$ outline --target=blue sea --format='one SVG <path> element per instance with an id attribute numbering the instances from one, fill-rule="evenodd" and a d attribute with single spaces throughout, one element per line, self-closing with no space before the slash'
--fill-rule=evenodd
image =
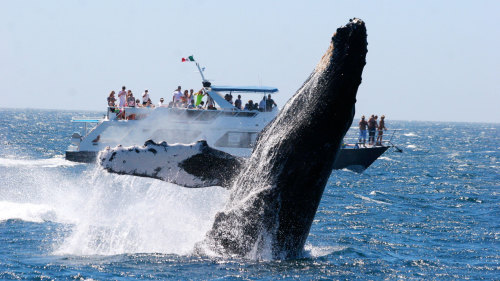
<path id="1" fill-rule="evenodd" d="M 227 259 L 215 256 L 197 256 L 192 253 L 193 245 L 202 239 L 212 223 L 216 212 L 224 206 L 229 193 L 221 188 L 188 189 L 157 180 L 110 174 L 95 165 L 73 163 L 64 159 L 64 153 L 76 128 L 70 122 L 72 116 L 100 116 L 105 112 L 88 112 L 0 109 L 0 280 L 319 280 L 460 280 L 500 280 L 500 124 L 392 121 L 389 115 L 385 125 L 390 129 L 402 129 L 391 139 L 404 153 L 390 149 L 362 174 L 341 170 L 332 172 L 308 238 L 302 258 L 291 260 L 261 260 Z"/>

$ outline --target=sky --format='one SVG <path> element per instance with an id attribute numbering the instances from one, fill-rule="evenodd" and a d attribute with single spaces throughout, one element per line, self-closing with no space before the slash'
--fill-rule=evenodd
<path id="1" fill-rule="evenodd" d="M 180 58 L 192 55 L 205 68 L 205 76 L 215 85 L 250 85 L 275 86 L 281 91 L 273 97 L 281 107 L 304 82 L 329 46 L 331 37 L 337 28 L 347 23 L 350 18 L 357 17 L 365 21 L 368 35 L 368 49 L 367 60 L 357 98 L 356 115 L 385 114 L 387 120 L 499 122 L 500 96 L 500 24 L 498 20 L 500 1 L 228 1 L 78 1 L 72 0 L 50 1 L 0 0 L 0 108 L 28 108 L 105 111 L 107 97 L 111 90 L 117 91 L 124 85 L 138 96 L 147 88 L 154 103 L 161 97 L 169 99 L 173 90 L 180 84 L 184 88 L 201 89 L 201 79 L 193 63 L 182 63 Z"/>

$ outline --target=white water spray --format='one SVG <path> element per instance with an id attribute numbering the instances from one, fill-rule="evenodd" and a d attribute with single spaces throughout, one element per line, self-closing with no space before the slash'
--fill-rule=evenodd
<path id="1" fill-rule="evenodd" d="M 126 253 L 148 253 L 152 252 L 182 254 L 190 254 L 195 243 L 203 239 L 206 232 L 212 225 L 215 213 L 222 207 L 227 197 L 227 191 L 218 187 L 199 189 L 188 189 L 157 180 L 110 174 L 93 165 L 80 165 L 75 168 L 64 164 L 57 167 L 34 163 L 38 161 L 47 162 L 47 160 L 33 160 L 21 163 L 15 163 L 10 166 L 5 160 L 2 173 L 7 176 L 0 190 L 0 220 L 17 219 L 34 222 L 51 221 L 70 225 L 70 232 L 54 245 L 54 254 L 95 255 L 110 255 Z"/>

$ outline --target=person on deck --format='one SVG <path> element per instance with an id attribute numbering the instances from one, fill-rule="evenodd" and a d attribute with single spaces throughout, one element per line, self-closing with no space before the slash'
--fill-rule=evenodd
<path id="1" fill-rule="evenodd" d="M 242 106 L 241 95 L 238 95 L 238 97 L 235 101 L 234 104 L 236 108 L 240 110 L 242 109 L 241 106 Z"/>
<path id="2" fill-rule="evenodd" d="M 233 104 L 233 97 L 231 93 L 227 93 L 229 94 L 226 94 L 224 98 L 225 98 L 225 100 L 229 102 L 231 104 Z"/>
<path id="3" fill-rule="evenodd" d="M 191 105 L 194 107 L 195 101 L 194 103 L 195 98 L 194 95 L 195 97 L 194 90 L 192 89 L 190 89 L 188 104 L 188 106 Z"/>
<path id="4" fill-rule="evenodd" d="M 189 91 L 187 90 L 185 90 L 183 95 L 182 95 L 180 99 L 181 99 L 181 107 L 185 108 L 186 107 L 187 107 L 189 99 Z"/>
<path id="5" fill-rule="evenodd" d="M 370 145 L 373 145 L 375 141 L 375 134 L 377 126 L 377 123 L 374 115 L 371 115 L 370 119 L 368 121 L 368 127 L 369 139 L 368 141 Z"/>
<path id="6" fill-rule="evenodd" d="M 147 106 L 146 105 L 150 99 L 150 97 L 147 89 L 146 89 L 143 94 L 142 97 L 142 99 L 143 103 L 142 101 L 143 106 Z"/>
<path id="7" fill-rule="evenodd" d="M 125 107 L 126 105 L 126 97 L 127 91 L 126 93 L 126 88 L 127 87 L 123 86 L 121 91 L 120 91 L 118 95 L 119 101 L 119 106 L 121 107 Z"/>
<path id="8" fill-rule="evenodd" d="M 271 97 L 271 96 L 269 93 L 266 103 L 266 111 L 270 112 L 271 111 L 272 111 L 273 106 L 276 107 L 277 105 Z"/>
<path id="9" fill-rule="evenodd" d="M 107 99 L 108 105 L 109 107 L 113 107 L 117 106 L 115 104 L 116 100 L 115 95 L 115 91 L 111 91 L 111 93 L 109 95 Z"/>
<path id="10" fill-rule="evenodd" d="M 203 90 L 202 88 L 200 91 L 199 91 L 194 95 L 196 95 L 196 99 L 195 106 L 197 107 L 201 104 L 203 97 L 204 96 L 206 95 Z"/>
<path id="11" fill-rule="evenodd" d="M 135 97 L 133 95 L 132 91 L 129 90 L 129 93 L 127 95 L 127 106 L 130 107 L 135 107 Z"/>
<path id="12" fill-rule="evenodd" d="M 382 115 L 378 127 L 378 132 L 377 141 L 376 145 L 382 146 L 383 131 L 388 129 L 385 126 L 385 117 L 386 116 Z"/>
<path id="13" fill-rule="evenodd" d="M 180 103 L 181 98 L 183 95 L 181 91 L 181 86 L 178 86 L 177 91 L 176 89 L 173 93 L 173 98 L 172 100 L 174 104 L 174 108 L 175 107 Z"/>
<path id="14" fill-rule="evenodd" d="M 365 119 L 365 116 L 363 115 L 359 123 L 359 128 L 360 132 L 358 140 L 358 143 L 362 143 L 365 148 L 366 146 L 365 142 L 366 144 L 367 129 L 368 123 Z"/>
<path id="15" fill-rule="evenodd" d="M 262 100 L 259 102 L 259 106 L 258 110 L 262 112 L 266 111 L 267 104 L 266 100 L 266 96 L 264 95 Z"/>
<path id="16" fill-rule="evenodd" d="M 254 106 L 254 105 L 252 100 L 249 100 L 247 104 L 245 106 L 244 110 L 248 110 L 249 111 L 253 110 Z"/>
<path id="17" fill-rule="evenodd" d="M 207 109 L 215 109 L 215 102 L 211 96 L 207 94 Z"/>

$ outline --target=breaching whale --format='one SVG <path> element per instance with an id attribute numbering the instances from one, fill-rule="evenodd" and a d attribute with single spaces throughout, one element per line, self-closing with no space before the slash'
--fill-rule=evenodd
<path id="1" fill-rule="evenodd" d="M 148 141 L 144 147 L 118 147 L 101 152 L 99 158 L 101 165 L 110 172 L 152 177 L 191 187 L 221 185 L 231 189 L 230 197 L 224 209 L 217 214 L 212 228 L 206 235 L 205 239 L 196 245 L 196 251 L 203 253 L 213 252 L 223 256 L 289 258 L 300 256 L 324 190 L 327 180 L 331 173 L 343 138 L 352 123 L 354 115 L 357 89 L 360 84 L 367 51 L 366 30 L 364 22 L 359 19 L 352 19 L 348 24 L 337 29 L 326 52 L 312 73 L 301 87 L 287 103 L 276 118 L 268 124 L 260 134 L 250 158 L 242 160 L 209 147 L 202 141 L 189 145 L 170 145 Z"/>

